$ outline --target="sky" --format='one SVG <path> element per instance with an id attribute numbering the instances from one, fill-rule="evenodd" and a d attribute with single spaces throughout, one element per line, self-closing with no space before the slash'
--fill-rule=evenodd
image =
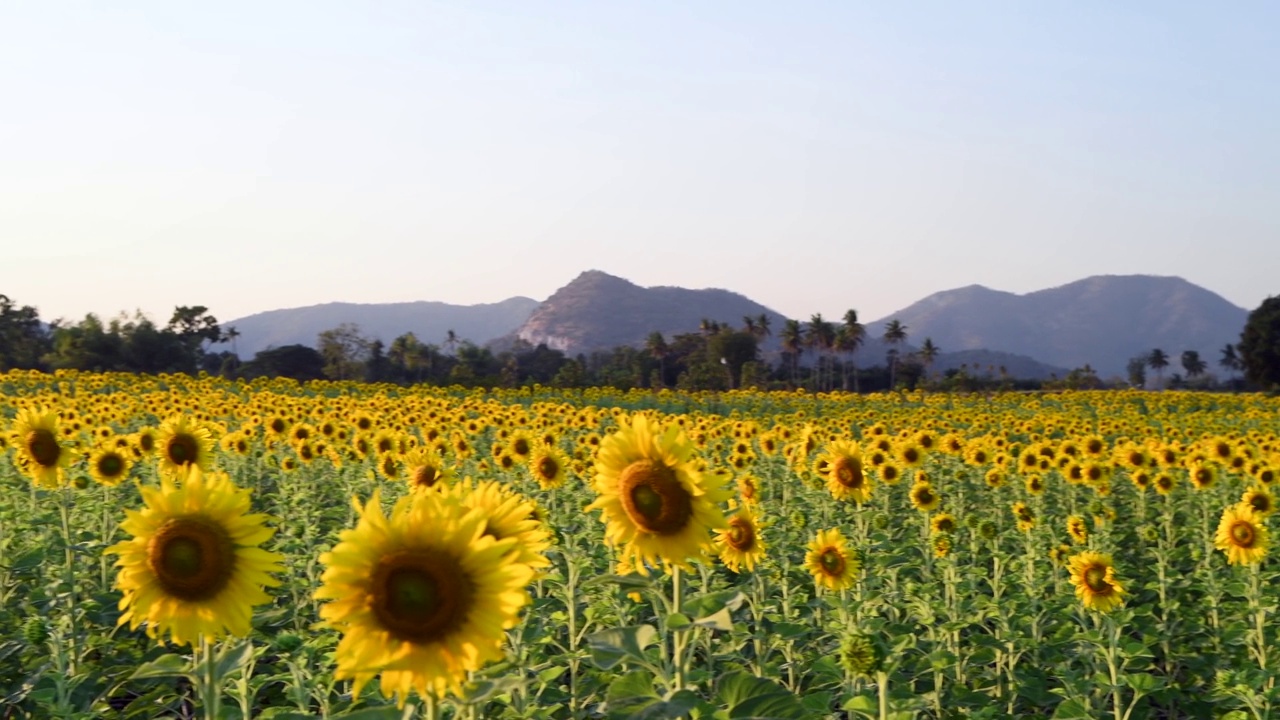
<path id="1" fill-rule="evenodd" d="M 520 295 L 542 300 L 586 269 L 599 269 L 640 284 L 730 288 L 793 318 L 857 309 L 865 321 L 881 318 L 933 292 L 976 283 L 1026 293 L 1099 274 L 1179 275 L 1249 309 L 1280 290 L 1280 6 L 1271 2 L 828 2 L 132 2 L 110 3 L 28 0 L 0 4 L 0 292 L 49 319 L 140 310 L 163 322 L 177 305 L 205 305 L 222 322 L 257 312 L 333 301 L 485 303 Z"/>

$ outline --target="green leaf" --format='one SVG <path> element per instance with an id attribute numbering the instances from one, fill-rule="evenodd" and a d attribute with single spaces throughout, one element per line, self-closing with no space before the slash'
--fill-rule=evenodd
<path id="1" fill-rule="evenodd" d="M 1079 701 L 1072 699 L 1068 699 L 1058 705 L 1052 717 L 1055 720 L 1092 720 L 1092 716 L 1084 706 Z"/>
<path id="2" fill-rule="evenodd" d="M 623 576 L 619 575 L 603 575 L 590 578 L 580 583 L 583 588 L 607 584 L 613 584 L 628 590 L 652 588 L 654 584 L 653 580 L 637 574 Z"/>
<path id="3" fill-rule="evenodd" d="M 233 645 L 225 645 L 218 653 L 216 660 L 216 671 L 219 677 L 226 678 L 230 673 L 245 669 L 254 657 L 254 648 L 251 641 L 246 641 Z"/>
<path id="4" fill-rule="evenodd" d="M 681 611 L 691 618 L 702 619 L 708 617 L 726 609 L 731 612 L 737 610 L 746 601 L 746 596 L 738 590 L 724 590 L 692 597 L 684 602 L 681 607 Z"/>
<path id="5" fill-rule="evenodd" d="M 140 665 L 129 678 L 132 679 L 151 679 L 175 677 L 185 677 L 192 678 L 193 674 L 191 666 L 187 658 L 181 655 L 173 654 L 165 654 L 153 661 Z"/>
<path id="6" fill-rule="evenodd" d="M 733 629 L 732 619 L 727 608 L 722 608 L 720 611 L 694 621 L 694 625 L 727 632 Z"/>
<path id="7" fill-rule="evenodd" d="M 716 685 L 715 699 L 717 704 L 725 708 L 728 720 L 741 720 L 749 718 L 773 718 L 779 720 L 803 719 L 811 716 L 811 711 L 804 706 L 797 697 L 776 682 L 755 676 L 743 671 L 733 671 L 721 676 Z"/>
<path id="8" fill-rule="evenodd" d="M 366 708 L 330 717 L 334 720 L 409 720 L 413 715 L 415 709 L 413 705 L 407 704 L 403 711 L 393 705 Z"/>
<path id="9" fill-rule="evenodd" d="M 664 624 L 668 630 L 678 630 L 689 626 L 693 623 L 688 617 L 680 613 L 674 613 L 666 617 Z"/>
<path id="10" fill-rule="evenodd" d="M 1127 675 L 1123 679 L 1123 683 L 1136 691 L 1145 695 L 1152 692 L 1161 686 L 1160 680 L 1153 675 L 1146 673 L 1136 673 Z"/>
<path id="11" fill-rule="evenodd" d="M 591 653 L 592 660 L 600 669 L 610 670 L 625 659 L 645 661 L 644 648 L 653 643 L 659 633 L 652 625 L 644 625 L 613 628 L 594 633 L 586 637 Z"/>

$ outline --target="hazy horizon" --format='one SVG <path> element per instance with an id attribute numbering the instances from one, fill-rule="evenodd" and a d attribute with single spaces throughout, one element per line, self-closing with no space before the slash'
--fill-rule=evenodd
<path id="1" fill-rule="evenodd" d="M 0 140 L 6 172 L 0 174 L 0 292 L 54 320 L 141 310 L 163 323 L 176 305 L 206 305 L 222 322 L 269 310 L 334 302 L 496 302 L 519 295 L 542 300 L 586 269 L 598 269 L 644 286 L 725 287 L 797 319 L 854 308 L 871 321 L 938 291 L 976 284 L 1021 294 L 1101 274 L 1178 275 L 1248 310 L 1280 291 L 1273 276 L 1280 265 L 1280 149 L 1273 132 L 1280 124 L 1278 7 L 1265 3 L 1042 6 L 1011 3 L 931 7 L 739 3 L 608 5 L 589 3 L 225 4 L 189 7 L 142 1 L 126 7 L 49 3 L 0 6 L 0 88 L 7 102 Z"/>

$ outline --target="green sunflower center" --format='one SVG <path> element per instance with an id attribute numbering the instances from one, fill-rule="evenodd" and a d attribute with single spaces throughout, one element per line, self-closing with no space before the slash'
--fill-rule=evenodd
<path id="1" fill-rule="evenodd" d="M 217 521 L 200 516 L 169 519 L 153 537 L 148 548 L 148 564 L 162 588 L 170 595 L 192 602 L 207 600 L 215 597 L 226 587 L 233 575 L 235 567 L 235 548 L 227 532 Z"/>
<path id="2" fill-rule="evenodd" d="M 1106 580 L 1106 567 L 1098 565 L 1093 565 L 1086 569 L 1083 575 L 1084 582 L 1089 589 L 1094 592 L 1101 593 L 1110 591 L 1112 587 Z"/>
<path id="3" fill-rule="evenodd" d="M 177 465 L 184 465 L 195 462 L 199 454 L 199 443 L 194 437 L 186 433 L 178 433 L 169 440 L 166 446 L 166 454 L 169 460 Z"/>
<path id="4" fill-rule="evenodd" d="M 1243 548 L 1250 548 L 1254 545 L 1257 535 L 1252 523 L 1245 521 L 1237 521 L 1229 528 L 1229 533 L 1233 543 L 1237 546 Z"/>
<path id="5" fill-rule="evenodd" d="M 685 528 L 693 515 L 691 495 L 679 482 L 672 469 L 651 460 L 639 460 L 625 468 L 619 478 L 619 492 L 623 507 L 631 521 L 644 531 L 660 535 L 676 534 Z"/>
<path id="6" fill-rule="evenodd" d="M 825 574 L 834 577 L 842 576 L 846 566 L 846 562 L 842 554 L 836 548 L 826 548 L 819 556 L 818 561 L 820 566 Z"/>
<path id="7" fill-rule="evenodd" d="M 457 630 L 464 624 L 475 599 L 474 584 L 457 559 L 446 553 L 423 553 L 402 551 L 385 556 L 379 561 L 373 576 L 372 588 L 373 610 L 383 627 L 399 639 L 411 642 L 424 643 L 438 640 Z"/>
<path id="8" fill-rule="evenodd" d="M 46 467 L 56 466 L 60 457 L 62 450 L 54 434 L 46 429 L 35 429 L 28 433 L 26 439 L 26 445 L 31 456 L 37 464 Z"/>
<path id="9" fill-rule="evenodd" d="M 854 458 L 843 456 L 837 458 L 832 466 L 832 471 L 837 482 L 844 487 L 855 489 L 861 488 L 864 484 L 865 480 L 860 462 Z"/>
<path id="10" fill-rule="evenodd" d="M 113 454 L 107 454 L 100 458 L 97 464 L 97 469 L 99 473 L 105 477 L 112 478 L 122 474 L 124 467 L 124 462 L 120 456 Z"/>

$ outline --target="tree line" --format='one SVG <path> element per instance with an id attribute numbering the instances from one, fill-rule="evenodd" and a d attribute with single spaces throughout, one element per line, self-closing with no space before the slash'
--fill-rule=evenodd
<path id="1" fill-rule="evenodd" d="M 503 347 L 481 346 L 450 331 L 436 344 L 406 332 L 388 344 L 364 335 L 356 324 L 346 324 L 318 333 L 315 346 L 293 345 L 267 349 L 242 362 L 236 350 L 237 330 L 222 326 L 205 306 L 178 306 L 163 327 L 139 312 L 104 321 L 92 313 L 77 323 L 60 319 L 44 324 L 34 307 L 20 305 L 0 293 L 0 371 L 17 368 L 195 374 L 201 371 L 230 378 L 289 377 L 302 381 L 324 379 L 392 383 L 511 387 L 535 384 L 564 387 L 669 388 L 684 390 L 725 390 L 745 387 L 869 392 L 901 387 L 958 390 L 1102 386 L 1089 365 L 1043 383 L 1011 378 L 1003 368 L 952 368 L 938 376 L 931 369 L 942 349 L 928 337 L 914 351 L 906 352 L 908 328 L 896 319 L 887 323 L 880 338 L 888 349 L 883 362 L 862 368 L 854 361 L 869 335 L 854 309 L 835 322 L 814 313 L 807 322 L 788 318 L 778 330 L 777 355 L 762 351 L 774 331 L 768 315 L 744 316 L 740 325 L 704 318 L 697 331 L 668 336 L 654 330 L 641 347 L 623 346 L 569 356 L 559 350 L 518 340 Z M 1229 372 L 1229 387 L 1280 388 L 1280 297 L 1269 298 L 1251 314 L 1239 342 L 1222 347 L 1218 365 Z M 1147 387 L 1149 369 L 1155 373 L 1155 387 L 1204 387 L 1208 363 L 1194 350 L 1183 351 L 1178 359 L 1185 375 L 1176 373 L 1166 384 L 1163 374 L 1174 360 L 1159 347 L 1131 359 L 1126 370 L 1130 386 Z"/>

